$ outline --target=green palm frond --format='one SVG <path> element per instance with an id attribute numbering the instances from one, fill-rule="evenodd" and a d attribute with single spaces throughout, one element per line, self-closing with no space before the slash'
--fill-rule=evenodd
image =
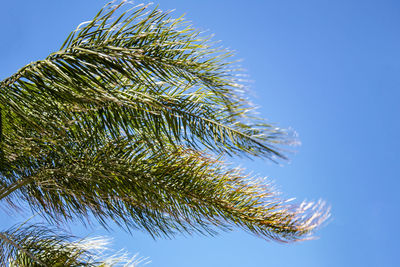
<path id="1" fill-rule="evenodd" d="M 7 201 L 13 208 L 28 205 L 52 222 L 69 221 L 78 218 L 85 222 L 93 217 L 106 227 L 113 221 L 129 230 L 136 228 L 147 230 L 152 236 L 171 236 L 177 233 L 214 233 L 237 226 L 264 238 L 286 242 L 308 238 L 329 214 L 322 203 L 293 205 L 278 197 L 271 187 L 216 159 L 225 155 L 245 155 L 272 158 L 285 158 L 275 146 L 287 143 L 285 132 L 254 116 L 252 107 L 241 94 L 242 87 L 236 77 L 238 71 L 230 61 L 231 53 L 218 47 L 181 19 L 170 19 L 168 13 L 142 6 L 126 9 L 122 3 L 115 6 L 109 5 L 100 11 L 93 20 L 83 24 L 68 37 L 61 49 L 43 60 L 31 63 L 1 82 L 0 107 L 2 114 L 2 138 L 0 144 L 0 200 Z"/>
<path id="2" fill-rule="evenodd" d="M 216 48 L 208 39 L 199 36 L 199 32 L 191 28 L 181 19 L 169 19 L 168 14 L 155 9 L 148 12 L 145 6 L 124 12 L 118 17 L 113 19 L 122 4 L 101 10 L 95 18 L 72 33 L 66 41 L 61 50 L 52 54 L 44 60 L 29 64 L 1 83 L 2 93 L 0 100 L 5 119 L 5 138 L 17 129 L 8 129 L 12 123 L 23 124 L 22 132 L 29 125 L 34 133 L 42 133 L 41 138 L 47 138 L 52 134 L 65 134 L 65 125 L 69 125 L 68 134 L 78 134 L 97 131 L 93 139 L 98 138 L 107 130 L 107 135 L 120 136 L 122 129 L 133 135 L 139 130 L 157 137 L 160 132 L 176 144 L 183 144 L 196 148 L 205 146 L 217 152 L 237 153 L 242 152 L 269 157 L 284 157 L 273 147 L 273 143 L 282 143 L 282 132 L 258 119 L 250 119 L 247 115 L 251 109 L 237 91 L 241 88 L 235 77 L 235 70 L 226 59 L 230 57 L 230 53 Z"/>
<path id="3" fill-rule="evenodd" d="M 119 264 L 127 263 L 131 266 L 135 266 L 141 259 L 128 259 L 125 255 L 107 256 L 103 255 L 108 243 L 105 239 L 95 238 L 72 241 L 73 237 L 64 233 L 59 229 L 38 224 L 34 225 L 27 225 L 25 224 L 20 226 L 11 228 L 6 231 L 0 232 L 0 265 L 12 267 L 44 267 L 87 266 L 110 267 Z"/>
<path id="4" fill-rule="evenodd" d="M 128 229 L 137 228 L 146 230 L 153 236 L 170 236 L 180 232 L 191 234 L 195 232 L 214 234 L 218 228 L 227 229 L 238 226 L 259 236 L 281 241 L 290 241 L 305 238 L 325 219 L 325 212 L 320 204 L 311 205 L 306 209 L 298 208 L 278 198 L 263 182 L 246 176 L 241 170 L 229 168 L 226 164 L 200 152 L 185 148 L 172 146 L 151 150 L 142 140 L 125 138 L 94 149 L 82 147 L 78 154 L 66 154 L 66 144 L 58 144 L 60 154 L 54 154 L 42 163 L 43 167 L 28 178 L 33 181 L 20 189 L 14 199 L 25 199 L 33 209 L 45 214 L 50 220 L 59 221 L 80 218 L 84 221 L 92 216 L 106 227 L 111 220 Z M 77 152 L 72 148 L 71 153 Z"/>

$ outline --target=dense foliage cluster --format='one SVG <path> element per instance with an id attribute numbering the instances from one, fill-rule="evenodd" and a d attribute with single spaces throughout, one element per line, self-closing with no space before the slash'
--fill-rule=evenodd
<path id="1" fill-rule="evenodd" d="M 82 221 L 95 220 L 107 228 L 112 221 L 129 230 L 136 228 L 143 229 L 154 237 L 174 235 L 178 233 L 197 233 L 214 234 L 219 229 L 242 228 L 263 238 L 286 242 L 308 238 L 314 229 L 326 218 L 327 212 L 321 203 L 305 203 L 295 206 L 282 199 L 262 180 L 247 176 L 243 171 L 229 166 L 221 160 L 225 156 L 245 155 L 273 159 L 284 158 L 276 146 L 288 141 L 284 132 L 254 116 L 251 106 L 241 94 L 243 88 L 236 75 L 238 71 L 230 60 L 232 54 L 204 37 L 181 18 L 172 20 L 167 13 L 140 5 L 128 10 L 129 4 L 107 5 L 93 20 L 83 23 L 70 34 L 60 50 L 39 61 L 31 63 L 1 82 L 0 106 L 2 115 L 2 134 L 0 148 L 0 198 L 9 210 L 28 207 L 52 223 L 66 223 L 77 219 Z M 49 266 L 106 265 L 106 261 L 98 261 L 89 246 L 85 246 L 50 226 L 25 224 L 0 233 L 0 264 L 14 266 Z"/>

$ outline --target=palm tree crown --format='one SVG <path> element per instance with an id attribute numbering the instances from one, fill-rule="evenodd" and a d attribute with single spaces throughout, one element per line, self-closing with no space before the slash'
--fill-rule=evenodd
<path id="1" fill-rule="evenodd" d="M 27 206 L 51 223 L 96 220 L 106 228 L 111 221 L 129 230 L 136 228 L 144 230 L 154 237 L 172 236 L 178 233 L 195 233 L 214 234 L 219 229 L 241 228 L 263 238 L 286 242 L 309 238 L 315 228 L 324 221 L 328 213 L 321 202 L 293 205 L 282 199 L 262 180 L 248 176 L 242 170 L 231 167 L 222 161 L 223 156 L 244 155 L 262 157 L 273 160 L 285 157 L 276 146 L 289 142 L 284 132 L 253 115 L 251 104 L 241 94 L 243 88 L 237 75 L 239 71 L 230 60 L 232 53 L 218 46 L 188 24 L 183 18 L 171 19 L 167 13 L 141 5 L 129 9 L 123 2 L 116 5 L 108 4 L 91 21 L 83 23 L 71 33 L 60 49 L 43 60 L 31 63 L 1 82 L 0 106 L 1 110 L 0 199 L 11 209 Z M 15 266 L 68 266 L 83 265 L 104 266 L 106 262 L 95 260 L 91 252 L 55 228 L 44 225 L 24 225 L 0 232 L 0 264 Z"/>

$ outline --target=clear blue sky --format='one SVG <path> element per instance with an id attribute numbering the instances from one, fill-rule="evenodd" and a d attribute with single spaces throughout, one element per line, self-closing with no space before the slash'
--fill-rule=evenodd
<path id="1" fill-rule="evenodd" d="M 260 160 L 239 162 L 245 167 L 263 176 L 271 177 L 286 197 L 297 197 L 298 201 L 324 198 L 332 207 L 332 217 L 327 225 L 318 232 L 319 239 L 295 244 L 280 244 L 259 239 L 239 230 L 214 237 L 197 236 L 155 241 L 149 236 L 138 231 L 131 236 L 118 230 L 107 234 L 114 237 L 115 248 L 123 248 L 151 259 L 151 266 L 231 266 L 317 267 L 358 266 L 398 266 L 400 203 L 399 187 L 400 115 L 400 1 L 391 0 L 343 0 L 329 1 L 325 0 L 239 1 L 220 1 L 212 0 L 194 1 L 162 0 L 159 7 L 165 10 L 176 9 L 175 16 L 183 14 L 199 28 L 216 34 L 216 39 L 222 40 L 224 45 L 235 50 L 253 81 L 251 89 L 254 103 L 261 106 L 259 111 L 265 117 L 283 127 L 291 127 L 298 132 L 302 145 L 295 148 L 297 152 L 289 154 L 291 161 L 280 166 Z M 50 0 L 28 1 L 2 1 L 0 21 L 0 79 L 5 78 L 29 62 L 40 59 L 57 50 L 67 36 L 80 22 L 89 20 L 107 1 Z M 18 222 L 19 218 L 2 216 L 0 226 L 5 227 Z M 95 235 L 105 233 L 96 229 L 88 231 Z M 84 229 L 76 227 L 82 234 Z"/>

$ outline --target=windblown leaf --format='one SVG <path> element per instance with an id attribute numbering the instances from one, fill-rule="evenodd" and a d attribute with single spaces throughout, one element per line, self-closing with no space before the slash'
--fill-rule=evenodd
<path id="1" fill-rule="evenodd" d="M 108 6 L 101 10 L 93 20 L 81 25 L 69 36 L 60 50 L 50 55 L 46 59 L 29 64 L 1 83 L 0 105 L 3 121 L 0 155 L 0 198 L 15 207 L 27 203 L 51 221 L 94 218 L 107 227 L 111 220 L 128 229 L 137 228 L 144 229 L 154 236 L 170 236 L 179 232 L 190 233 L 196 232 L 213 234 L 218 230 L 238 226 L 261 237 L 285 242 L 306 239 L 327 216 L 322 203 L 296 206 L 278 198 L 268 186 L 247 177 L 242 171 L 228 167 L 222 162 L 215 159 L 215 154 L 226 155 L 242 154 L 271 158 L 284 157 L 275 146 L 287 142 L 284 132 L 252 115 L 252 107 L 239 92 L 242 88 L 236 77 L 237 71 L 230 61 L 231 53 L 220 48 L 191 27 L 182 19 L 170 19 L 167 13 L 141 5 L 126 11 L 122 3 L 116 6 Z"/>
<path id="2" fill-rule="evenodd" d="M 108 243 L 106 240 L 97 238 L 93 239 L 84 239 L 76 241 L 72 241 L 73 237 L 64 233 L 59 229 L 38 224 L 32 225 L 24 224 L 20 226 L 11 228 L 6 231 L 0 232 L 0 265 L 12 267 L 53 267 L 76 266 L 87 266 L 110 267 L 116 265 L 117 263 L 122 264 L 127 263 L 131 266 L 135 266 L 139 260 L 129 259 L 121 255 L 111 256 L 105 257 L 104 252 Z"/>
<path id="3" fill-rule="evenodd" d="M 82 146 L 78 153 L 73 147 L 60 143 L 54 146 L 53 151 L 61 150 L 59 154 L 54 153 L 51 158 L 39 163 L 43 167 L 29 177 L 32 182 L 21 188 L 14 198 L 25 199 L 33 209 L 45 214 L 50 220 L 59 221 L 78 217 L 84 221 L 92 216 L 105 226 L 111 220 L 128 229 L 137 228 L 146 230 L 153 236 L 170 236 L 180 232 L 191 234 L 195 232 L 213 234 L 219 229 L 229 229 L 233 226 L 238 226 L 259 236 L 281 241 L 291 241 L 305 238 L 325 219 L 326 213 L 322 203 L 312 204 L 306 209 L 289 204 L 282 200 L 261 181 L 257 182 L 244 174 L 241 170 L 228 168 L 224 163 L 202 153 L 181 147 L 164 147 L 161 151 L 156 142 L 151 149 L 139 139 L 129 139 L 125 138 L 94 149 Z"/>
<path id="4" fill-rule="evenodd" d="M 145 132 L 156 136 L 160 133 L 168 137 L 169 141 L 195 148 L 204 147 L 217 152 L 236 153 L 245 152 L 249 154 L 270 157 L 283 157 L 272 144 L 284 142 L 282 131 L 264 123 L 259 119 L 251 119 L 247 114 L 252 109 L 238 92 L 242 86 L 237 83 L 235 76 L 236 71 L 227 60 L 232 53 L 217 48 L 207 39 L 202 37 L 182 19 L 170 19 L 167 14 L 156 9 L 148 11 L 146 6 L 140 6 L 116 16 L 121 5 L 105 8 L 94 19 L 71 34 L 60 51 L 52 54 L 44 60 L 31 63 L 1 83 L 2 93 L 0 97 L 1 108 L 5 109 L 6 126 L 11 124 L 10 117 L 20 122 L 22 130 L 32 127 L 31 131 L 42 134 L 41 138 L 51 138 L 52 134 L 60 134 L 87 135 L 92 132 L 97 132 L 92 138 L 104 138 L 105 134 L 114 137 L 121 135 L 121 129 L 125 130 L 124 134 L 134 135 L 138 132 Z M 10 134 L 6 128 L 5 138 Z"/>

